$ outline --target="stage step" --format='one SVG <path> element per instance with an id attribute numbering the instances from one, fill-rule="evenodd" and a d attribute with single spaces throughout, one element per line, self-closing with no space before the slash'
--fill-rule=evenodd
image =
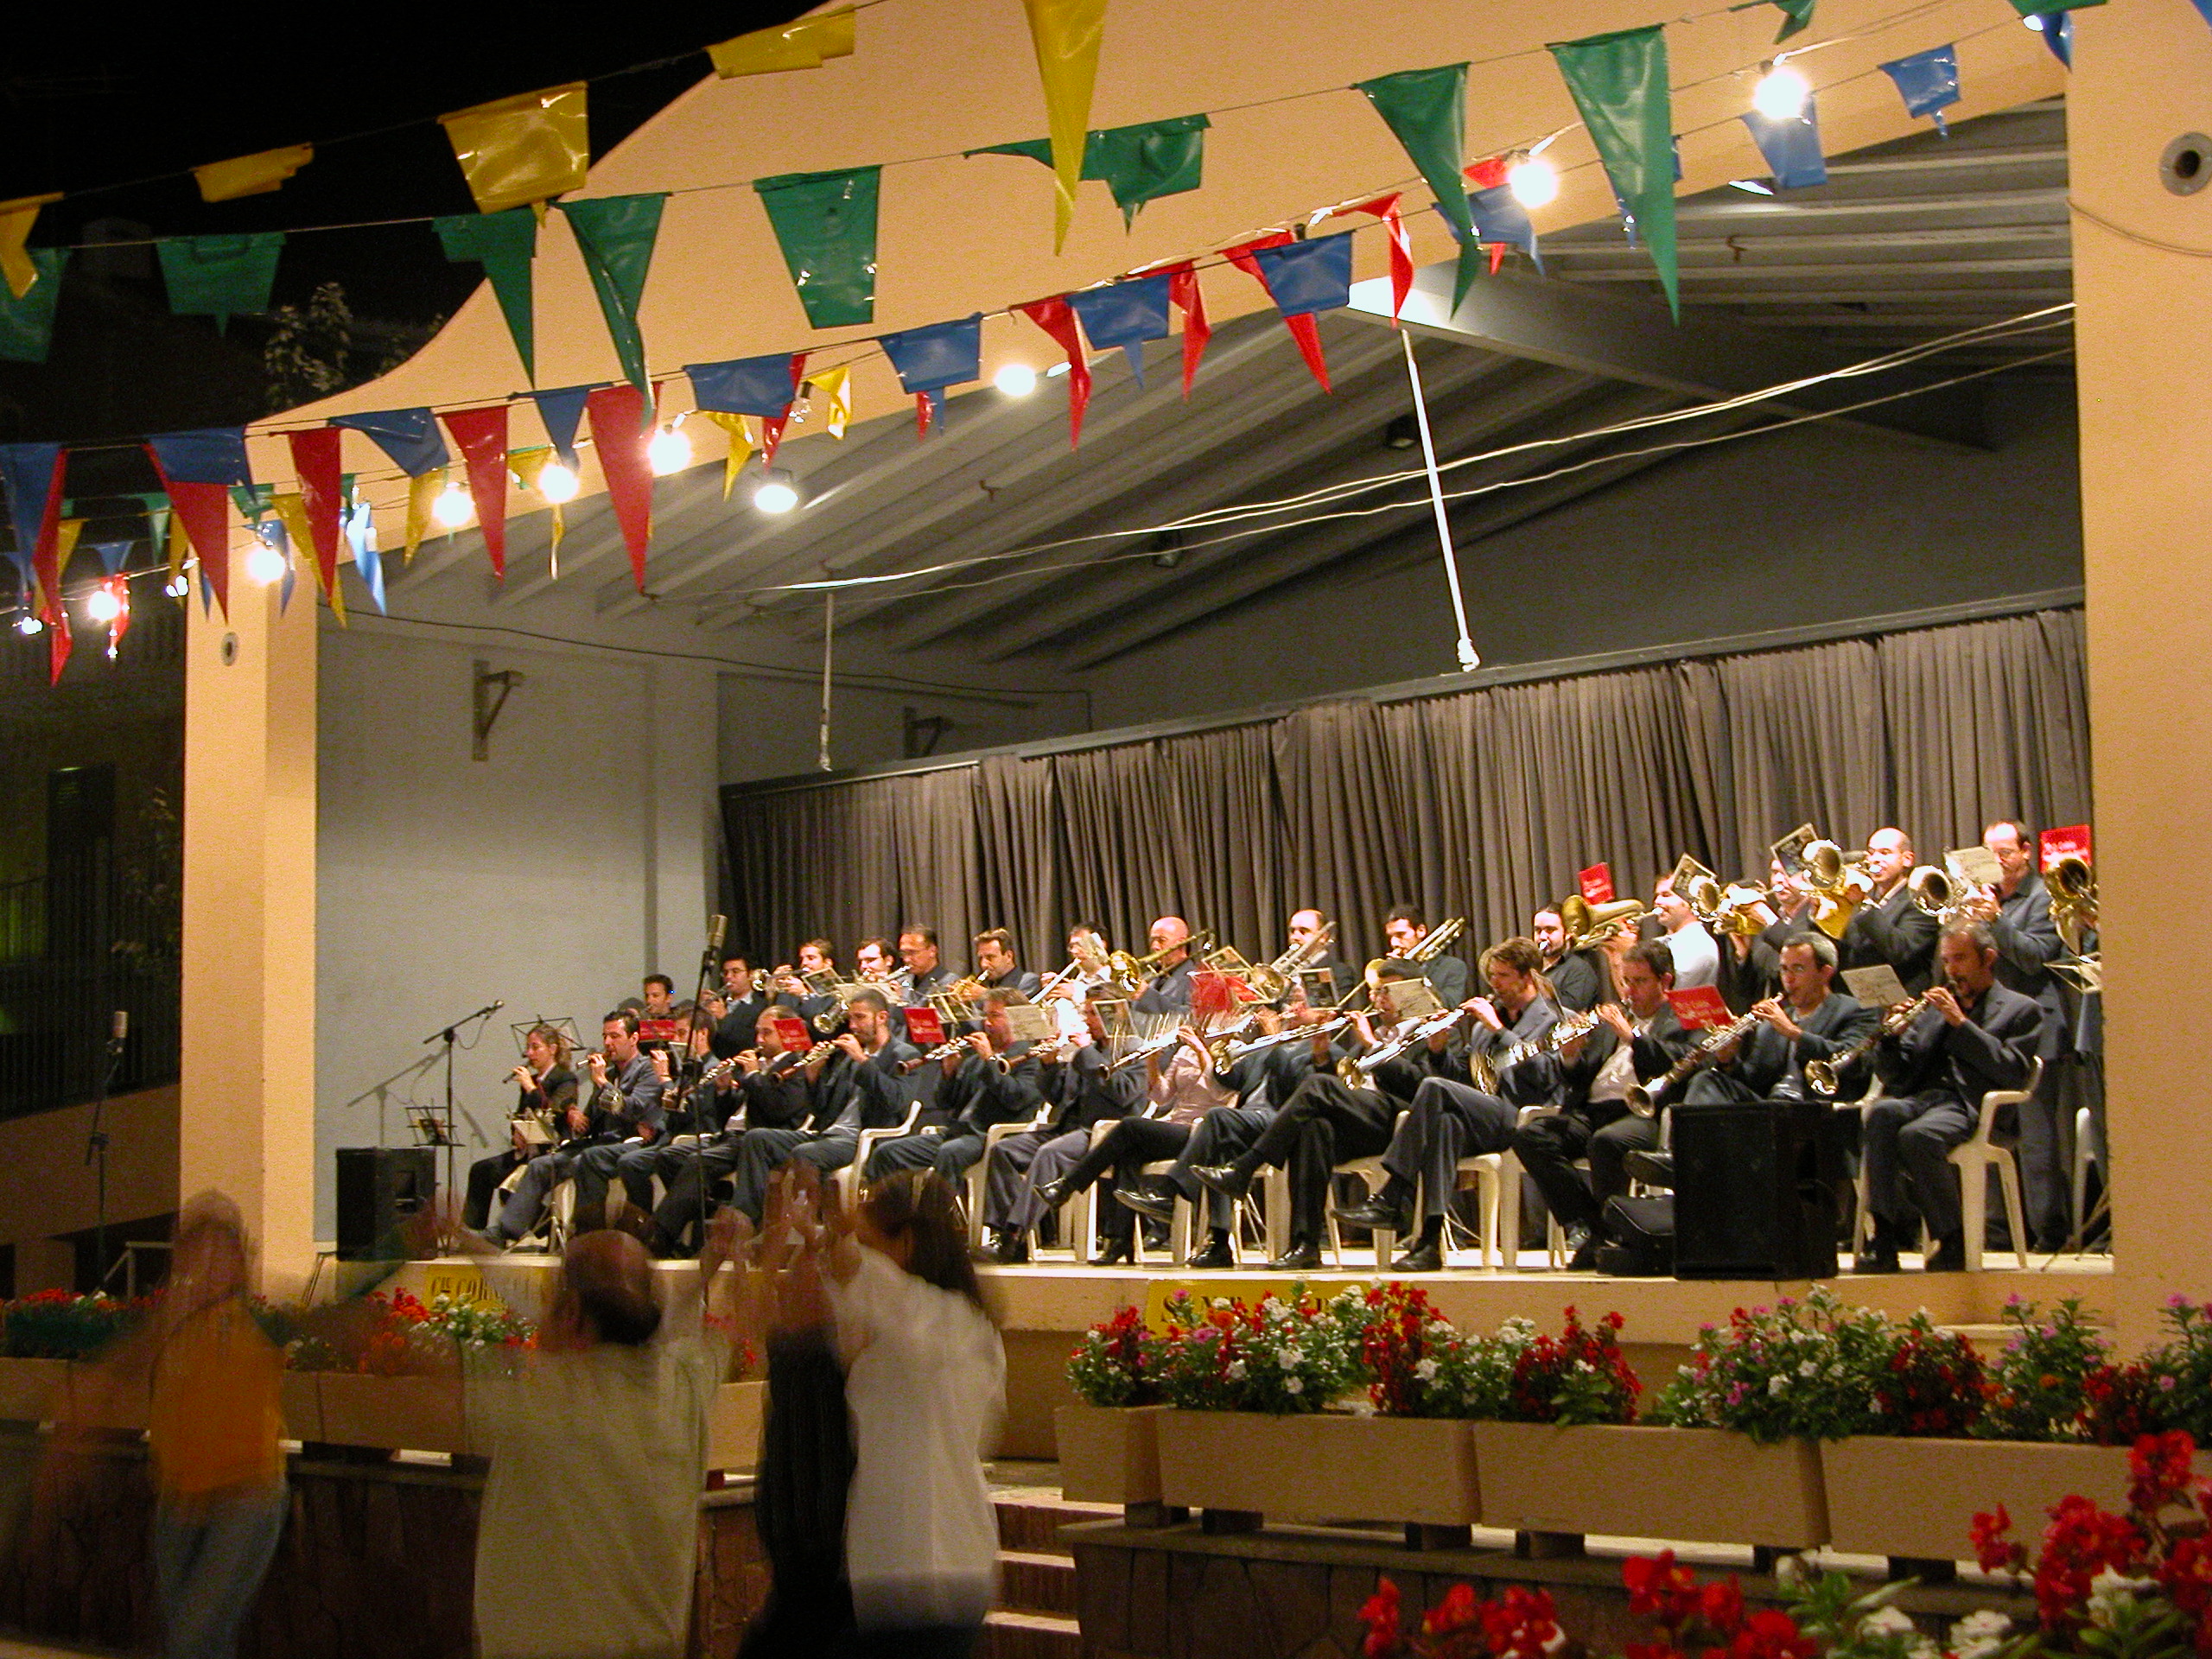
<path id="1" fill-rule="evenodd" d="M 1000 1603 L 1004 1608 L 1073 1618 L 1077 1609 L 1076 1576 L 1071 1555 L 1002 1549 L 999 1554 Z"/>
<path id="2" fill-rule="evenodd" d="M 1007 1610 L 994 1610 L 988 1614 L 978 1659 L 1081 1659 L 1083 1646 L 1078 1625 L 1075 1618 Z"/>
<path id="3" fill-rule="evenodd" d="M 1001 1491 L 993 1493 L 1001 1549 L 1065 1554 L 1056 1534 L 1062 1525 L 1121 1517 L 1118 1506 L 1068 1503 L 1056 1495 Z"/>

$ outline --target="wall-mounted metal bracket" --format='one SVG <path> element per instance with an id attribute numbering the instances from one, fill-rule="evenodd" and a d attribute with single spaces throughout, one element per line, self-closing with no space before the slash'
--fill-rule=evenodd
<path id="1" fill-rule="evenodd" d="M 491 671 L 485 659 L 476 659 L 474 664 L 474 731 L 473 760 L 479 761 L 488 761 L 488 738 L 513 689 L 523 682 L 524 677 L 518 671 Z"/>

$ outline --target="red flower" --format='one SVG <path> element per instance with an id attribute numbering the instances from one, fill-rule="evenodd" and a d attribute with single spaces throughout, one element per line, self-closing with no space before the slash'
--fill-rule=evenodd
<path id="1" fill-rule="evenodd" d="M 1729 1659 L 1813 1659 L 1818 1649 L 1817 1643 L 1803 1635 L 1790 1615 L 1774 1609 L 1763 1609 L 1751 1613 L 1728 1646 Z"/>
<path id="2" fill-rule="evenodd" d="M 1737 1633 L 1744 1619 L 1744 1602 L 1739 1582 L 1732 1575 L 1727 1580 L 1703 1586 L 1700 1593 L 1699 1612 L 1705 1622 L 1720 1634 L 1732 1637 Z"/>
<path id="3" fill-rule="evenodd" d="M 1632 1557 L 1623 1565 L 1623 1583 L 1630 1593 L 1631 1612 L 1642 1617 L 1652 1617 L 1673 1631 L 1700 1611 L 1697 1583 L 1689 1570 L 1676 1564 L 1673 1551 L 1665 1549 L 1654 1558 Z"/>
<path id="4" fill-rule="evenodd" d="M 1512 1656 L 1514 1659 L 1541 1659 L 1548 1649 L 1558 1640 L 1559 1633 L 1554 1606 L 1547 1591 L 1513 1586 L 1497 1600 L 1482 1605 L 1478 1609 L 1485 1647 L 1493 1656 Z"/>
<path id="5" fill-rule="evenodd" d="M 2023 1545 L 2006 1537 L 2012 1523 L 2005 1508 L 2001 1503 L 1994 1513 L 1980 1512 L 1974 1516 L 1971 1535 L 1978 1562 L 1984 1572 L 2018 1571 L 2025 1565 L 2025 1552 Z"/>
<path id="6" fill-rule="evenodd" d="M 1383 1659 L 1400 1651 L 1402 1644 L 1400 1631 L 1400 1592 L 1394 1582 L 1386 1577 L 1379 1580 L 1376 1593 L 1362 1606 L 1359 1616 L 1369 1630 L 1361 1650 L 1367 1659 Z"/>
<path id="7" fill-rule="evenodd" d="M 2179 1499 L 2191 1479 L 2194 1441 L 2187 1432 L 2175 1431 L 2164 1433 L 2145 1434 L 2137 1439 L 2131 1453 L 2130 1508 L 2148 1516 Z"/>
<path id="8" fill-rule="evenodd" d="M 1478 1609 L 1476 1596 L 1471 1585 L 1463 1582 L 1452 1586 L 1443 1601 L 1424 1616 L 1421 1628 L 1423 1634 L 1436 1635 L 1449 1634 L 1471 1626 L 1478 1621 Z"/>

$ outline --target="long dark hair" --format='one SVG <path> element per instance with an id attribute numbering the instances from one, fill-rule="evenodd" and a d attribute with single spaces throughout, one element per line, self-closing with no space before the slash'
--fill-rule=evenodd
<path id="1" fill-rule="evenodd" d="M 912 1241 L 906 1269 L 936 1287 L 962 1294 L 995 1325 L 999 1315 L 986 1297 L 969 1255 L 958 1201 L 950 1185 L 932 1169 L 897 1171 L 869 1184 L 860 1202 L 873 1225 L 888 1240 L 905 1236 Z"/>

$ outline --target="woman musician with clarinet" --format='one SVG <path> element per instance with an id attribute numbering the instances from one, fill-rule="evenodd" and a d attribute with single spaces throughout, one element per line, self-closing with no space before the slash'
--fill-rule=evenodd
<path id="1" fill-rule="evenodd" d="M 524 1039 L 523 1059 L 507 1074 L 520 1092 L 510 1122 L 510 1147 L 471 1164 L 464 1217 L 469 1229 L 480 1231 L 488 1221 L 492 1198 L 504 1182 L 537 1153 L 583 1131 L 586 1127 L 577 1104 L 578 1080 L 567 1063 L 568 1044 L 566 1035 L 550 1024 L 533 1026 Z"/>

